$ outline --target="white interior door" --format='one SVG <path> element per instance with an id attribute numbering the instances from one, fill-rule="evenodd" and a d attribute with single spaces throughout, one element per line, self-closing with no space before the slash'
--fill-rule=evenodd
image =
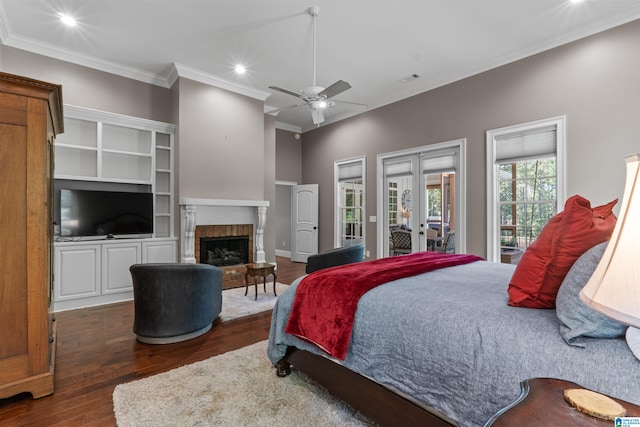
<path id="1" fill-rule="evenodd" d="M 318 184 L 308 184 L 306 185 L 298 185 L 292 187 L 292 212 L 291 216 L 292 220 L 292 229 L 291 260 L 297 262 L 306 262 L 309 256 L 318 253 Z"/>

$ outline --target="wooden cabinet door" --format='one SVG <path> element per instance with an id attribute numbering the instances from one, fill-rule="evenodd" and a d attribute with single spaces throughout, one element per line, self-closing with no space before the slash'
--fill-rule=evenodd
<path id="1" fill-rule="evenodd" d="M 26 102 L 23 97 L 6 96 L 0 99 L 0 116 L 3 120 L 0 124 L 0 239 L 3 249 L 0 258 L 0 344 L 0 368 L 4 365 L 11 368 L 0 369 L 0 384 L 12 382 L 25 376 L 29 372 L 28 355 L 28 336 L 27 309 L 28 305 L 26 239 L 27 217 L 27 206 L 25 202 L 26 186 L 26 178 L 25 169 L 27 157 L 26 128 Z"/>

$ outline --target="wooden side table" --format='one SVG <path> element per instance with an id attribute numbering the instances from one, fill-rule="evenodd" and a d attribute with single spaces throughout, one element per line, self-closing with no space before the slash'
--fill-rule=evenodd
<path id="1" fill-rule="evenodd" d="M 268 263 L 256 263 L 252 264 L 246 264 L 245 283 L 245 297 L 248 293 L 249 281 L 249 277 L 253 277 L 253 284 L 255 287 L 255 296 L 254 300 L 257 300 L 258 278 L 261 277 L 263 278 L 263 285 L 265 293 L 266 291 L 266 281 L 268 276 L 271 275 L 273 276 L 273 288 L 274 296 L 277 296 L 276 291 L 276 283 L 277 275 L 275 271 L 275 265 Z"/>
<path id="2" fill-rule="evenodd" d="M 558 379 L 544 378 L 534 378 L 521 382 L 521 394 L 517 400 L 497 413 L 486 423 L 484 427 L 504 427 L 517 426 L 522 427 L 557 426 L 570 427 L 607 426 L 612 427 L 614 422 L 593 417 L 580 412 L 564 400 L 564 390 L 574 388 L 584 388 L 574 383 Z M 613 398 L 612 399 L 622 405 L 628 412 L 627 417 L 640 417 L 640 406 L 639 406 Z"/>

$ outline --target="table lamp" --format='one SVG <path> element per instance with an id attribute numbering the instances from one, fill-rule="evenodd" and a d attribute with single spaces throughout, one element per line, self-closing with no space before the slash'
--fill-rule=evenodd
<path id="1" fill-rule="evenodd" d="M 589 307 L 613 319 L 630 326 L 627 332 L 627 342 L 636 357 L 640 359 L 640 304 L 640 152 L 626 157 L 626 164 L 627 168 L 625 190 L 619 215 L 610 240 L 597 267 L 589 280 L 580 293 L 580 299 Z"/>

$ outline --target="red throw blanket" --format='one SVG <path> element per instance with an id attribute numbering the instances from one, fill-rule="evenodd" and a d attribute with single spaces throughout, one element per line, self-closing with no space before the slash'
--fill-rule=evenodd
<path id="1" fill-rule="evenodd" d="M 388 282 L 442 268 L 474 262 L 483 259 L 477 256 L 465 254 L 444 254 L 436 252 L 420 252 L 412 254 L 356 263 L 319 270 L 305 277 L 298 286 L 286 328 L 286 332 L 316 345 L 331 355 L 341 360 L 345 359 L 350 340 L 355 314 L 359 299 L 371 289 Z"/>

